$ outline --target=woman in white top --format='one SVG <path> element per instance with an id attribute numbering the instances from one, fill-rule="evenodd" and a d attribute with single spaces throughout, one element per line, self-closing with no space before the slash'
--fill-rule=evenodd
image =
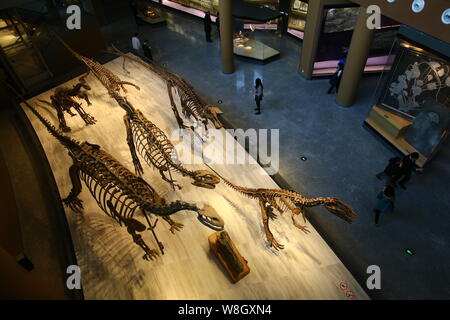
<path id="1" fill-rule="evenodd" d="M 263 98 L 263 86 L 262 82 L 260 78 L 257 78 L 255 81 L 255 86 L 254 90 L 255 100 L 257 107 L 256 109 L 255 107 L 255 111 L 258 111 L 254 114 L 258 115 L 261 114 L 260 109 L 260 103 Z"/>

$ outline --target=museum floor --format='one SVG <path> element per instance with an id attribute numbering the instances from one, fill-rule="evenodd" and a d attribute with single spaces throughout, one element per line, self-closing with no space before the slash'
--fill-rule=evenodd
<path id="1" fill-rule="evenodd" d="M 213 43 L 204 42 L 203 24 L 200 20 L 184 15 L 170 12 L 166 24 L 155 26 L 137 26 L 141 36 L 149 40 L 155 61 L 186 78 L 206 102 L 219 106 L 224 112 L 225 119 L 235 128 L 280 128 L 280 176 L 295 190 L 307 196 L 336 196 L 351 204 L 359 216 L 352 225 L 331 223 L 331 216 L 324 210 L 311 211 L 314 225 L 335 252 L 364 288 L 368 265 L 377 265 L 381 267 L 382 289 L 367 292 L 373 299 L 444 299 L 450 296 L 449 218 L 450 200 L 448 192 L 450 172 L 450 140 L 422 174 L 413 176 L 406 190 L 398 190 L 395 213 L 381 216 L 379 227 L 374 226 L 372 209 L 376 195 L 383 185 L 374 175 L 382 170 L 388 158 L 399 153 L 378 138 L 362 124 L 369 111 L 378 78 L 374 76 L 365 77 L 361 83 L 357 103 L 351 108 L 337 107 L 333 95 L 326 95 L 328 80 L 305 81 L 296 73 L 302 43 L 290 37 L 279 38 L 271 31 L 256 31 L 254 37 L 282 52 L 279 59 L 265 65 L 258 64 L 235 58 L 236 72 L 230 75 L 221 74 L 218 36 L 213 32 Z M 128 34 L 134 30 L 134 19 L 127 19 L 105 29 L 105 37 L 122 44 L 128 41 Z M 34 186 L 33 173 L 27 172 L 25 163 L 15 170 L 12 155 L 5 157 L 18 190 L 20 185 Z M 261 116 L 254 115 L 254 103 L 251 86 L 258 76 L 263 80 L 265 90 Z M 60 277 L 52 257 L 52 248 L 35 264 L 42 270 L 49 266 L 54 272 L 49 277 Z M 404 252 L 409 247 L 415 252 L 411 257 Z M 39 222 L 39 228 L 45 228 L 45 218 Z M 37 247 L 29 239 L 26 245 Z M 30 204 L 32 199 L 37 192 L 27 198 Z M 299 231 L 298 237 L 308 237 Z M 51 247 L 51 239 L 46 239 L 47 244 Z M 304 156 L 306 161 L 299 160 Z"/>

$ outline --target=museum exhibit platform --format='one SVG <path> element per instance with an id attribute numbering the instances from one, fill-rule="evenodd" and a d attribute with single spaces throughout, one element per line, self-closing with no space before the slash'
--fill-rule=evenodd
<path id="1" fill-rule="evenodd" d="M 238 38 L 233 40 L 233 54 L 243 57 L 257 60 L 263 62 L 278 56 L 280 52 L 270 47 L 259 41 L 251 39 L 246 38 L 242 40 Z"/>
<path id="2" fill-rule="evenodd" d="M 64 206 L 78 264 L 81 270 L 84 299 L 247 299 L 369 299 L 367 294 L 344 265 L 309 222 L 306 223 L 311 233 L 305 234 L 293 225 L 290 215 L 279 215 L 276 220 L 271 221 L 271 230 L 274 236 L 285 248 L 279 252 L 269 246 L 264 234 L 259 203 L 232 190 L 222 182 L 213 189 L 204 189 L 193 186 L 190 180 L 175 173 L 175 178 L 182 188 L 173 190 L 170 184 L 162 180 L 160 174 L 141 159 L 144 171 L 142 177 L 167 201 L 183 200 L 201 205 L 208 204 L 214 207 L 225 222 L 225 229 L 242 257 L 246 260 L 251 271 L 237 283 L 233 283 L 225 270 L 210 249 L 208 238 L 215 232 L 198 222 L 195 212 L 182 211 L 170 217 L 185 226 L 173 235 L 163 220 L 154 229 L 165 248 L 165 254 L 152 261 L 142 260 L 142 251 L 132 240 L 125 227 L 121 227 L 116 221 L 102 212 L 84 184 L 80 197 L 84 205 L 84 214 L 79 214 Z M 126 132 L 123 118 L 125 113 L 94 76 L 90 75 L 85 79 L 91 88 L 87 93 L 93 105 L 88 106 L 83 102 L 83 109 L 97 120 L 96 124 L 86 126 L 80 116 L 66 117 L 67 124 L 72 129 L 67 135 L 77 140 L 99 145 L 130 170 L 134 168 L 126 138 Z M 126 98 L 170 138 L 178 150 L 190 150 L 190 140 L 177 139 L 178 125 L 171 109 L 166 83 L 156 75 L 128 61 L 126 67 L 130 74 L 122 69 L 123 58 L 117 58 L 104 65 L 123 80 L 138 84 L 140 90 L 127 86 Z M 22 106 L 38 137 L 50 165 L 61 198 L 66 198 L 72 186 L 68 171 L 73 162 L 66 151 L 47 131 L 42 124 L 30 110 Z M 235 183 L 248 187 L 279 188 L 272 178 L 255 160 L 240 164 L 209 163 L 212 168 Z M 55 110 L 38 100 L 49 100 L 55 89 L 51 89 L 27 101 L 57 127 L 58 121 Z M 224 147 L 219 140 L 208 141 L 206 156 L 197 151 L 192 152 L 192 164 L 186 164 L 187 168 L 194 170 L 209 169 L 202 161 Z M 251 158 L 240 144 L 236 143 L 224 152 Z M 140 233 L 150 247 L 157 249 L 157 245 L 149 231 Z M 331 214 L 321 207 L 307 209 L 308 214 Z M 222 128 L 219 132 L 230 141 L 235 141 L 228 131 Z M 72 87 L 78 80 L 78 76 L 60 86 Z M 145 221 L 141 214 L 135 214 L 135 220 Z M 342 282 L 346 284 L 348 291 L 341 289 Z M 346 223 L 336 217 L 336 223 Z M 174 94 L 178 106 L 180 99 Z"/>

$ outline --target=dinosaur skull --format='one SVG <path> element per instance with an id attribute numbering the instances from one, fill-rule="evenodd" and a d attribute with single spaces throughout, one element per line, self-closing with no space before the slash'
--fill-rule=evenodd
<path id="1" fill-rule="evenodd" d="M 194 172 L 194 181 L 191 183 L 196 186 L 210 189 L 214 189 L 216 184 L 220 183 L 220 178 L 211 172 L 207 170 L 198 170 Z"/>
<path id="2" fill-rule="evenodd" d="M 327 200 L 324 206 L 327 210 L 335 215 L 349 223 L 353 223 L 352 222 L 351 218 L 356 217 L 356 213 L 354 212 L 352 208 L 342 201 L 336 198 L 330 197 L 331 198 L 327 198 Z"/>
<path id="3" fill-rule="evenodd" d="M 220 121 L 217 116 L 217 113 L 214 106 L 209 105 L 208 107 L 207 105 L 207 117 L 214 125 L 216 129 L 219 129 L 223 127 L 222 123 Z"/>
<path id="4" fill-rule="evenodd" d="M 204 205 L 204 207 L 198 211 L 198 219 L 201 223 L 210 228 L 217 231 L 220 231 L 224 229 L 224 222 L 214 208 L 208 205 Z"/>

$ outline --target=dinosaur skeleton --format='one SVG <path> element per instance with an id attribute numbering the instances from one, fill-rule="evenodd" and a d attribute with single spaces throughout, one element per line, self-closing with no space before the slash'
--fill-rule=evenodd
<path id="1" fill-rule="evenodd" d="M 142 168 L 137 153 L 138 152 L 149 166 L 153 165 L 160 173 L 162 179 L 170 183 L 173 188 L 175 187 L 181 188 L 172 177 L 171 172 L 174 171 L 181 173 L 182 176 L 186 176 L 192 178 L 192 184 L 199 187 L 213 189 L 220 179 L 211 172 L 207 170 L 200 170 L 192 171 L 187 169 L 180 163 L 176 160 L 176 152 L 175 148 L 164 132 L 144 116 L 140 110 L 136 109 L 124 98 L 117 96 L 116 99 L 121 106 L 125 106 L 127 113 L 124 118 L 127 134 L 127 140 L 135 168 L 137 173 L 142 172 Z M 165 176 L 167 171 L 169 177 Z"/>
<path id="2" fill-rule="evenodd" d="M 189 84 L 180 76 L 152 63 L 147 62 L 136 56 L 127 55 L 116 48 L 113 45 L 109 52 L 124 57 L 123 67 L 125 71 L 129 73 L 125 68 L 125 58 L 129 59 L 143 66 L 156 74 L 166 81 L 167 87 L 172 109 L 177 120 L 178 124 L 181 129 L 188 128 L 184 123 L 178 111 L 172 92 L 172 88 L 176 88 L 180 98 L 182 114 L 188 118 L 193 118 L 198 122 L 202 122 L 206 131 L 207 129 L 208 120 L 212 122 L 216 129 L 222 128 L 223 126 L 217 116 L 217 112 L 215 111 L 215 107 L 205 104 L 200 98 Z M 191 129 L 195 129 L 192 126 Z"/>
<path id="3" fill-rule="evenodd" d="M 356 215 L 352 208 L 341 200 L 333 197 L 321 197 L 309 199 L 294 191 L 282 189 L 274 189 L 252 188 L 243 187 L 236 185 L 222 176 L 208 165 L 209 167 L 230 187 L 236 191 L 248 197 L 258 200 L 261 210 L 265 234 L 269 244 L 277 250 L 285 248 L 274 237 L 269 228 L 269 218 L 273 220 L 278 216 L 274 213 L 275 208 L 281 214 L 285 211 L 290 211 L 293 225 L 306 233 L 310 232 L 305 224 L 303 227 L 295 218 L 300 213 L 303 217 L 306 224 L 306 218 L 304 210 L 307 207 L 313 207 L 323 205 L 327 210 L 348 223 L 352 222 L 351 218 L 356 217 Z"/>
<path id="4" fill-rule="evenodd" d="M 76 212 L 83 213 L 83 202 L 78 197 L 82 190 L 82 181 L 83 181 L 101 209 L 108 215 L 116 220 L 120 225 L 124 224 L 131 235 L 134 242 L 144 250 L 143 259 L 148 260 L 158 257 L 158 253 L 147 245 L 138 233 L 143 231 L 147 228 L 137 220 L 133 218 L 138 209 L 142 212 L 158 244 L 162 254 L 164 248 L 157 238 L 154 232 L 157 220 L 152 225 L 149 214 L 160 216 L 169 223 L 171 232 L 181 229 L 182 225 L 172 220 L 169 216 L 181 210 L 188 210 L 197 212 L 199 221 L 214 230 L 223 230 L 223 221 L 213 208 L 206 204 L 202 210 L 194 204 L 178 201 L 167 204 L 164 198 L 160 197 L 156 192 L 145 180 L 135 175 L 97 145 L 86 142 L 79 142 L 63 134 L 24 100 L 25 104 L 43 124 L 51 135 L 57 139 L 68 151 L 73 163 L 69 170 L 69 174 L 72 182 L 72 188 L 67 197 L 63 199 L 63 203 Z"/>
<path id="5" fill-rule="evenodd" d="M 64 112 L 66 112 L 73 117 L 77 115 L 70 110 L 73 108 L 79 114 L 86 124 L 86 125 L 95 124 L 96 122 L 95 118 L 89 114 L 85 112 L 80 103 L 74 100 L 75 97 L 80 99 L 84 99 L 89 106 L 91 103 L 86 92 L 82 91 L 82 89 L 87 90 L 91 90 L 90 86 L 85 81 L 84 77 L 81 77 L 78 83 L 71 88 L 65 87 L 60 87 L 55 90 L 54 94 L 50 97 L 51 103 L 43 100 L 39 100 L 39 101 L 49 105 L 56 109 L 59 122 L 59 128 L 64 132 L 68 132 L 72 130 L 68 127 L 64 116 Z"/>
<path id="6" fill-rule="evenodd" d="M 137 153 L 138 152 L 149 166 L 154 166 L 160 173 L 162 179 L 170 183 L 173 188 L 177 187 L 181 188 L 172 177 L 171 170 L 176 171 L 193 179 L 192 185 L 212 189 L 221 180 L 212 173 L 206 170 L 202 170 L 190 171 L 180 164 L 174 161 L 175 148 L 163 131 L 145 117 L 141 111 L 137 109 L 124 97 L 111 85 L 107 85 L 107 82 L 102 80 L 104 78 L 111 78 L 112 72 L 105 67 L 90 59 L 84 57 L 76 53 L 66 44 L 64 44 L 70 51 L 76 57 L 87 64 L 89 69 L 91 65 L 95 66 L 97 71 L 93 73 L 100 81 L 108 91 L 110 96 L 116 100 L 117 102 L 126 112 L 124 119 L 127 135 L 127 141 L 135 169 L 136 174 L 140 175 L 144 172 Z M 85 62 L 90 60 L 91 64 Z M 166 176 L 166 171 L 169 176 Z"/>
<path id="7" fill-rule="evenodd" d="M 126 94 L 127 91 L 123 85 L 129 85 L 134 87 L 138 90 L 141 90 L 138 86 L 130 82 L 124 81 L 122 80 L 101 64 L 96 61 L 81 55 L 76 52 L 67 44 L 55 33 L 54 35 L 66 48 L 76 59 L 84 63 L 88 69 L 87 73 L 81 78 L 86 78 L 91 72 L 101 83 L 109 92 L 113 92 L 120 93 L 121 88 Z"/>

